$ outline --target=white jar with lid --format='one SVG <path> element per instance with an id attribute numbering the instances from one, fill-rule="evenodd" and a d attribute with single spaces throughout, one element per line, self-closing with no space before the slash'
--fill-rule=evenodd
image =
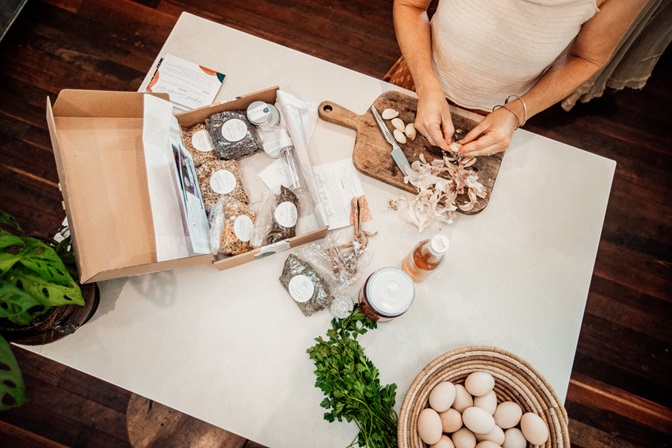
<path id="1" fill-rule="evenodd" d="M 248 121 L 259 128 L 278 126 L 280 122 L 280 114 L 278 110 L 274 105 L 261 101 L 254 101 L 247 107 L 246 114 Z"/>
<path id="2" fill-rule="evenodd" d="M 359 294 L 359 306 L 367 317 L 377 322 L 385 322 L 402 315 L 409 309 L 413 302 L 415 294 L 413 281 L 408 274 L 397 268 L 391 267 L 387 267 L 376 270 L 367 279 Z"/>

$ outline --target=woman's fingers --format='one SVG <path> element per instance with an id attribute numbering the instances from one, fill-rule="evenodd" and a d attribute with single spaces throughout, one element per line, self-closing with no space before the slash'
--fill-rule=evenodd
<path id="1" fill-rule="evenodd" d="M 452 140 L 452 136 L 454 132 L 452 125 L 452 122 L 443 121 L 443 125 L 436 122 L 425 127 L 428 131 L 422 133 L 431 145 L 440 147 L 443 151 L 449 151 L 449 144 Z"/>
<path id="2" fill-rule="evenodd" d="M 476 126 L 459 142 L 462 146 L 459 151 L 460 156 L 484 156 L 504 151 L 508 148 L 513 132 L 517 126 L 517 121 L 514 117 L 507 113 L 501 113 L 499 109 L 487 116 Z"/>
<path id="3" fill-rule="evenodd" d="M 415 127 L 427 140 L 431 145 L 439 147 L 445 151 L 449 151 L 449 144 L 452 140 L 454 129 L 448 104 L 442 95 L 438 100 L 433 98 L 418 102 L 418 110 L 416 116 Z"/>

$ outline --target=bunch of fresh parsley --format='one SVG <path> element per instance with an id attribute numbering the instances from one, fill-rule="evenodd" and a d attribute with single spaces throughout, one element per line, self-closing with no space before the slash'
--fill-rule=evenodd
<path id="1" fill-rule="evenodd" d="M 357 336 L 377 327 L 377 324 L 365 316 L 360 308 L 356 307 L 349 317 L 341 320 L 332 319 L 332 328 L 326 332 L 327 340 L 322 337 L 316 338 L 317 344 L 307 350 L 316 367 L 316 386 L 324 392 L 325 398 L 321 403 L 322 407 L 328 410 L 324 415 L 325 420 L 331 422 L 344 419 L 349 422 L 355 421 L 359 429 L 358 437 L 348 446 L 356 446 L 374 448 L 392 448 L 397 446 L 397 415 L 394 409 L 396 390 L 396 384 L 391 384 L 381 387 L 379 377 L 379 371 L 365 355 L 363 349 L 357 340 Z"/>

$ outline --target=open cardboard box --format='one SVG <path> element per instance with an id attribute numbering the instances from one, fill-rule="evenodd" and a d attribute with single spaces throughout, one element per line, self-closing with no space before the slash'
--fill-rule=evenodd
<path id="1" fill-rule="evenodd" d="M 211 263 L 218 269 L 223 270 L 292 247 L 322 238 L 327 234 L 328 228 L 324 226 L 284 241 L 256 249 L 240 255 L 217 259 L 212 255 L 201 255 L 158 262 L 142 139 L 143 117 L 143 93 L 76 90 L 62 90 L 53 105 L 47 98 L 46 115 L 71 234 L 81 284 L 171 269 L 184 266 Z M 234 100 L 197 109 L 176 116 L 182 128 L 189 127 L 203 121 L 214 113 L 227 110 L 242 110 L 255 100 L 275 103 L 278 86 L 239 97 Z"/>

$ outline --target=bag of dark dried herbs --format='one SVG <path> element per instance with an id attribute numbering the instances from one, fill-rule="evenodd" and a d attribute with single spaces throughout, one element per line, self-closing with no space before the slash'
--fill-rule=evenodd
<path id="1" fill-rule="evenodd" d="M 280 241 L 296 236 L 296 226 L 298 219 L 298 197 L 288 188 L 281 186 L 280 193 L 275 195 L 273 204 L 271 210 L 271 227 L 267 237 L 267 244 L 271 244 Z"/>
<path id="2" fill-rule="evenodd" d="M 253 124 L 249 122 L 244 111 L 223 111 L 211 115 L 206 121 L 207 128 L 210 135 L 219 158 L 227 160 L 233 159 L 237 160 L 252 154 L 262 149 L 262 144 L 258 134 L 258 130 Z"/>
<path id="3" fill-rule="evenodd" d="M 230 256 L 245 253 L 251 249 L 250 242 L 253 235 L 255 215 L 246 204 L 232 197 L 224 197 L 219 200 L 213 209 L 210 216 L 210 241 L 213 254 L 219 253 Z"/>
<path id="4" fill-rule="evenodd" d="M 305 316 L 309 316 L 325 308 L 330 306 L 333 300 L 332 290 L 333 288 L 329 281 L 322 275 L 318 271 L 314 266 L 294 254 L 290 254 L 285 261 L 282 273 L 279 279 L 282 284 Z"/>

